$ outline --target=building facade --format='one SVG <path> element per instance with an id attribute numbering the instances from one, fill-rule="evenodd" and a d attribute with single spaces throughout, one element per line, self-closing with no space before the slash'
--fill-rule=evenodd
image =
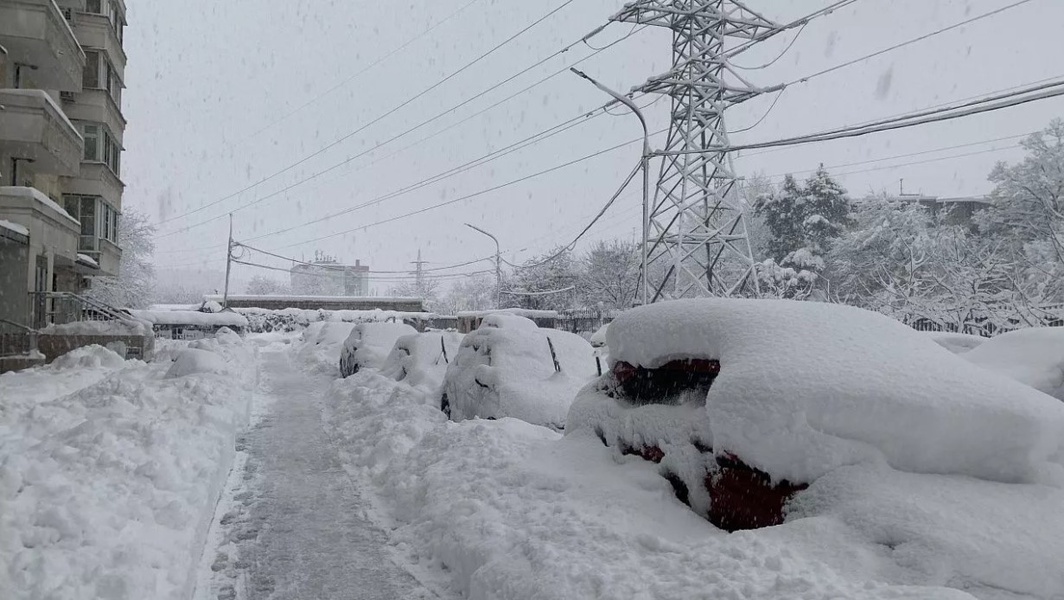
<path id="1" fill-rule="evenodd" d="M 37 328 L 66 319 L 48 292 L 83 292 L 96 276 L 117 276 L 122 254 L 118 241 L 124 184 L 121 178 L 122 139 L 126 126 L 121 107 L 126 57 L 123 47 L 126 8 L 122 0 L 0 0 L 0 319 Z"/>
<path id="2" fill-rule="evenodd" d="M 295 264 L 290 271 L 290 284 L 293 294 L 308 296 L 332 296 L 363 297 L 369 295 L 369 267 L 356 260 L 355 265 L 342 265 L 334 258 L 318 253 L 313 262 Z"/>

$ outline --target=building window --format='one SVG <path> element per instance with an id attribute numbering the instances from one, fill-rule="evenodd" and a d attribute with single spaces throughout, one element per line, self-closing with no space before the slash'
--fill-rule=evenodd
<path id="1" fill-rule="evenodd" d="M 117 105 L 121 106 L 121 91 L 122 85 L 115 70 L 108 60 L 106 63 L 106 80 L 107 90 Z"/>
<path id="2" fill-rule="evenodd" d="M 84 151 L 83 160 L 93 162 L 98 162 L 101 160 L 100 145 L 100 126 L 96 125 L 85 124 L 82 128 L 82 132 L 84 140 Z"/>
<path id="3" fill-rule="evenodd" d="M 64 207 L 69 214 L 81 223 L 79 250 L 83 252 L 99 252 L 99 239 L 104 239 L 117 244 L 119 232 L 119 212 L 98 196 L 67 195 L 64 199 Z"/>
<path id="4" fill-rule="evenodd" d="M 102 0 L 86 0 L 86 11 L 91 13 L 100 14 L 104 14 L 102 4 Z"/>
<path id="5" fill-rule="evenodd" d="M 86 51 L 86 61 L 83 73 L 83 87 L 88 88 L 95 89 L 100 87 L 100 56 L 99 52 L 93 51 Z"/>

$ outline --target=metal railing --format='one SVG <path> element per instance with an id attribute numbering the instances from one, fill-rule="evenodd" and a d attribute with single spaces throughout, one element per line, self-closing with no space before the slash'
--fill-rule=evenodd
<path id="1" fill-rule="evenodd" d="M 30 327 L 10 320 L 0 318 L 0 356 L 11 356 L 28 355 L 38 350 L 37 339 L 37 331 Z"/>
<path id="2" fill-rule="evenodd" d="M 130 323 L 140 323 L 127 312 L 104 303 L 72 292 L 31 292 L 33 303 L 37 310 L 37 323 L 43 327 L 52 324 L 62 324 L 85 321 L 118 321 Z"/>

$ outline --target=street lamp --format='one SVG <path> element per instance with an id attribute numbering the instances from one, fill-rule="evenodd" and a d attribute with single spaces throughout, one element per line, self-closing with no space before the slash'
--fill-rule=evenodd
<path id="1" fill-rule="evenodd" d="M 485 230 L 471 224 L 465 223 L 466 226 L 478 232 L 487 236 L 493 240 L 496 246 L 496 308 L 501 308 L 501 248 L 498 239 L 493 235 Z"/>
<path id="2" fill-rule="evenodd" d="M 648 304 L 648 256 L 649 218 L 650 207 L 649 202 L 649 166 L 652 153 L 650 149 L 648 125 L 642 112 L 632 99 L 605 86 L 578 69 L 570 68 L 572 72 L 591 83 L 612 97 L 618 102 L 628 107 L 639 120 L 643 130 L 643 145 L 641 162 L 643 174 L 643 196 L 642 205 L 643 211 L 641 257 L 642 279 L 642 304 Z"/>

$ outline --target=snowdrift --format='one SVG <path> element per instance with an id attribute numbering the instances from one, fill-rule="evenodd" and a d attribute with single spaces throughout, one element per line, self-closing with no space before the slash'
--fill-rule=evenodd
<path id="1" fill-rule="evenodd" d="M 715 299 L 674 301 L 636 308 L 621 315 L 611 325 L 606 336 L 612 360 L 652 369 L 679 358 L 702 358 L 720 361 L 720 372 L 705 401 L 712 445 L 718 456 L 729 452 L 777 481 L 811 482 L 840 466 L 881 461 L 900 471 L 963 475 L 1001 482 L 1061 481 L 1061 447 L 1064 442 L 1064 405 L 1030 388 L 995 375 L 949 353 L 923 335 L 884 316 L 851 307 L 806 302 Z"/>
<path id="2" fill-rule="evenodd" d="M 510 417 L 559 430 L 563 428 L 569 407 L 580 388 L 597 375 L 593 349 L 586 341 L 574 334 L 552 329 L 541 329 L 527 318 L 496 313 L 485 318 L 480 328 L 466 336 L 456 356 L 447 370 L 444 388 L 451 417 L 455 420 Z"/>
<path id="3" fill-rule="evenodd" d="M 172 363 L 116 362 L 108 349 L 82 348 L 54 365 L 0 377 L 0 556 L 0 597 L 16 599 L 62 598 L 68 600 L 153 598 L 183 600 L 191 596 L 203 543 L 232 460 L 237 432 L 246 425 L 256 374 L 253 352 L 236 335 L 222 333 L 216 338 L 197 341 L 196 356 L 210 354 L 227 367 L 224 375 L 198 369 L 171 378 L 167 373 L 181 362 Z"/>
<path id="4" fill-rule="evenodd" d="M 993 338 L 962 356 L 972 363 L 1015 380 L 1064 401 L 1064 327 L 1035 328 L 1012 331 Z"/>

